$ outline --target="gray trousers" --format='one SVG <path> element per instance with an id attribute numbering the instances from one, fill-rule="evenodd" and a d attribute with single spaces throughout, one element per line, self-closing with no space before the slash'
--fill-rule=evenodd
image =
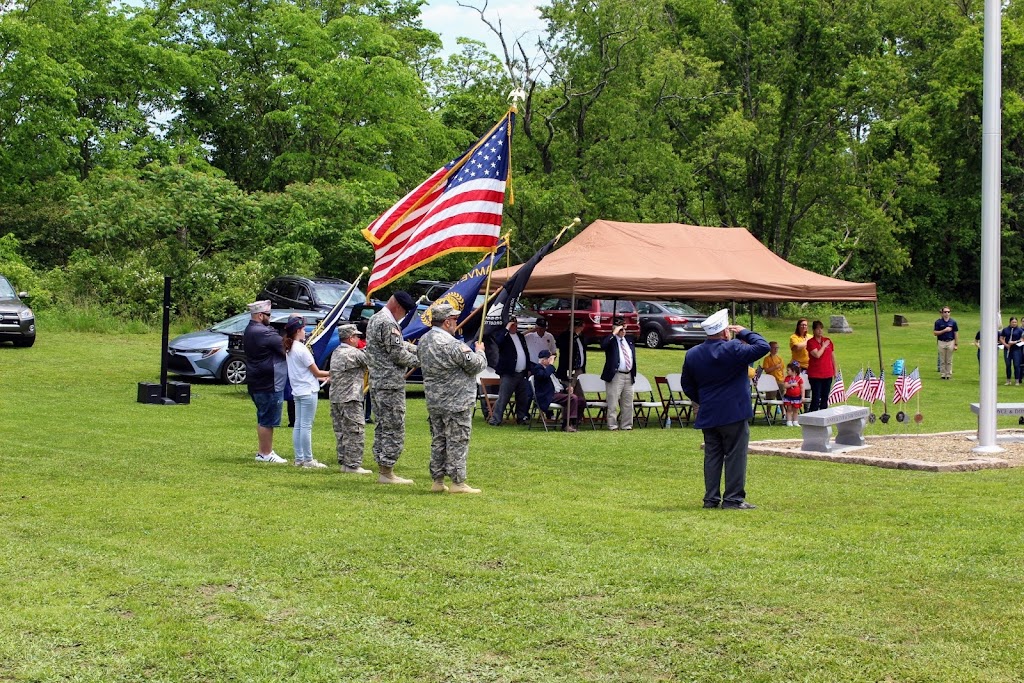
<path id="1" fill-rule="evenodd" d="M 734 423 L 703 429 L 705 445 L 704 460 L 704 470 L 705 486 L 704 504 L 717 506 L 720 502 L 723 507 L 736 506 L 745 501 L 745 482 L 748 456 L 749 426 L 747 419 Z M 721 495 L 721 484 L 723 469 L 725 474 L 725 495 Z"/>
<path id="2" fill-rule="evenodd" d="M 519 422 L 526 420 L 529 416 L 529 410 L 531 398 L 526 372 L 500 376 L 499 394 L 494 409 L 494 413 L 489 417 L 490 424 L 500 424 L 505 408 L 513 394 L 516 401 L 515 405 L 516 417 Z"/>
<path id="3" fill-rule="evenodd" d="M 430 410 L 428 415 L 431 434 L 431 448 L 430 471 L 431 478 L 436 481 L 448 476 L 456 484 L 465 482 L 467 477 L 467 461 L 472 424 L 473 409 L 452 412 L 448 411 Z"/>
<path id="4" fill-rule="evenodd" d="M 404 388 L 392 390 L 391 389 L 375 390 L 371 386 L 371 397 L 375 412 L 377 417 L 372 448 L 375 461 L 380 465 L 386 467 L 394 467 L 404 448 L 406 397 Z"/>
<path id="5" fill-rule="evenodd" d="M 364 408 L 364 402 L 360 400 L 339 403 L 331 402 L 331 409 L 332 422 L 337 444 L 337 457 L 339 465 L 354 468 L 362 466 L 365 443 Z"/>
<path id="6" fill-rule="evenodd" d="M 632 374 L 616 372 L 611 381 L 606 382 L 606 400 L 607 404 L 606 415 L 608 429 L 631 429 L 633 422 L 633 401 Z"/>

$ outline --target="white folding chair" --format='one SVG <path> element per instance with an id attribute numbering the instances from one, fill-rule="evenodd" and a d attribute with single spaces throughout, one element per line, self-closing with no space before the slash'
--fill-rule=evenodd
<path id="1" fill-rule="evenodd" d="M 607 411 L 607 402 L 604 397 L 606 387 L 605 382 L 596 374 L 580 374 L 577 379 L 581 399 L 584 403 L 584 416 L 590 421 L 592 428 L 596 429 L 595 417 L 591 412 L 592 408 L 597 410 L 596 420 L 601 421 Z"/>
<path id="2" fill-rule="evenodd" d="M 776 396 L 780 396 L 780 388 L 775 377 L 767 373 L 762 373 L 758 378 L 756 383 L 757 403 L 761 408 L 766 422 L 769 426 L 773 424 L 773 421 L 777 416 L 784 404 L 781 398 L 770 399 L 766 396 L 774 391 Z"/>
<path id="3" fill-rule="evenodd" d="M 633 404 L 634 412 L 634 418 L 638 421 L 642 421 L 645 428 L 648 424 L 650 415 L 653 410 L 660 411 L 662 407 L 662 402 L 654 400 L 654 392 L 649 380 L 644 375 L 637 373 L 632 387 L 634 396 Z"/>
<path id="4" fill-rule="evenodd" d="M 693 402 L 687 398 L 682 390 L 681 383 L 681 373 L 671 373 L 665 376 L 673 399 L 680 405 L 685 406 L 688 412 L 688 422 L 692 421 L 696 419 L 695 408 Z"/>

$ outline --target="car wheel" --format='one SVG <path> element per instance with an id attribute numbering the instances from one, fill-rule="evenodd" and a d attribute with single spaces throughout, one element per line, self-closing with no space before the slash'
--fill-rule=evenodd
<path id="1" fill-rule="evenodd" d="M 653 349 L 661 347 L 663 344 L 663 340 L 661 335 L 657 328 L 650 328 L 644 335 L 644 342 L 647 347 Z"/>
<path id="2" fill-rule="evenodd" d="M 246 365 L 244 359 L 234 358 L 229 358 L 224 364 L 222 371 L 223 380 L 230 385 L 241 385 L 246 383 Z"/>
<path id="3" fill-rule="evenodd" d="M 34 337 L 13 340 L 13 345 L 17 347 L 32 347 L 35 341 L 35 335 Z"/>

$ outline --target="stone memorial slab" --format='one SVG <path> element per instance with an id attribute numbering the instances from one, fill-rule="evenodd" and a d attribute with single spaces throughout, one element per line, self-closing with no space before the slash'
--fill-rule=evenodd
<path id="1" fill-rule="evenodd" d="M 844 315 L 831 315 L 828 331 L 830 333 L 852 333 L 854 330 L 849 324 Z"/>
<path id="2" fill-rule="evenodd" d="M 894 317 L 893 326 L 909 326 L 909 322 L 907 318 L 903 315 L 895 314 Z"/>

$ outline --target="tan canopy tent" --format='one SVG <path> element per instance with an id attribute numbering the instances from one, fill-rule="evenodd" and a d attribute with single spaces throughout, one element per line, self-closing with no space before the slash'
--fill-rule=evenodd
<path id="1" fill-rule="evenodd" d="M 597 220 L 566 244 L 546 256 L 534 269 L 524 294 L 575 294 L 580 296 L 635 299 L 658 299 L 665 298 L 716 301 L 877 301 L 875 283 L 854 283 L 828 277 L 792 265 L 769 250 L 744 228 L 715 228 L 676 224 L 641 224 Z M 491 281 L 501 285 L 516 271 L 518 266 L 493 272 Z"/>

